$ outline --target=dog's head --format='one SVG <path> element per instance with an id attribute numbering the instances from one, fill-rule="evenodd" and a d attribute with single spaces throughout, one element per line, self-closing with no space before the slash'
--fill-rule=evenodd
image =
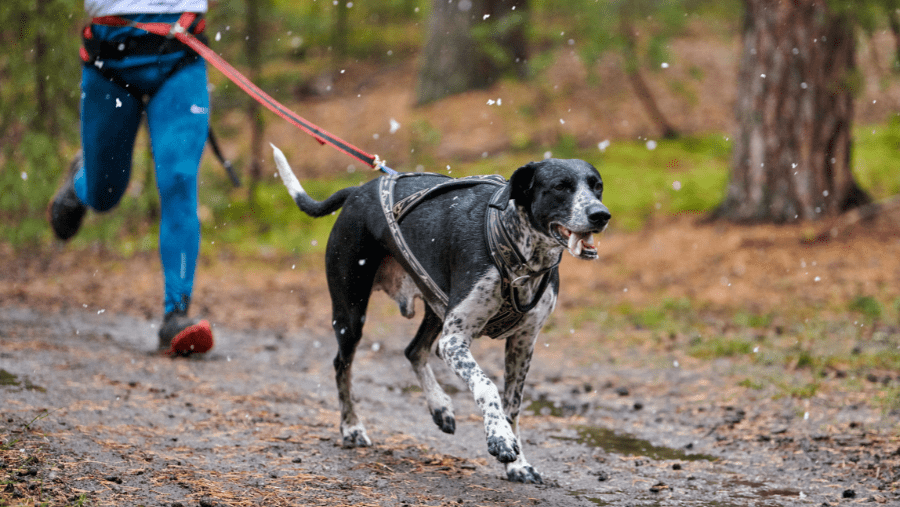
<path id="1" fill-rule="evenodd" d="M 594 242 L 593 235 L 605 229 L 611 217 L 609 210 L 602 202 L 603 182 L 598 170 L 585 161 L 576 159 L 563 160 L 557 159 L 547 159 L 542 161 L 529 163 L 516 170 L 510 178 L 509 189 L 511 199 L 526 211 L 533 227 L 541 233 L 551 238 L 566 248 L 574 257 L 588 260 L 597 258 L 598 254 Z"/>

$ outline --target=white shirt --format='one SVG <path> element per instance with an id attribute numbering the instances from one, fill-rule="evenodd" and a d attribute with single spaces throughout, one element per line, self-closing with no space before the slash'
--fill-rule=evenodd
<path id="1" fill-rule="evenodd" d="M 85 12 L 90 17 L 129 14 L 156 14 L 190 12 L 206 12 L 208 8 L 208 0 L 85 0 Z"/>

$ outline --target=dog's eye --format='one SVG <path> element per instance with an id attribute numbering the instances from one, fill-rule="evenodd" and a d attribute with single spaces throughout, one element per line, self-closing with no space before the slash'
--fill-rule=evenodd
<path id="1" fill-rule="evenodd" d="M 566 191 L 571 189 L 572 187 L 570 183 L 566 181 L 558 181 L 553 187 L 554 190 L 559 191 Z"/>

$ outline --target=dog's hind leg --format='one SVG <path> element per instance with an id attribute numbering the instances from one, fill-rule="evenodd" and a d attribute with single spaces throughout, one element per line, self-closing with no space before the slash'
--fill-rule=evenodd
<path id="1" fill-rule="evenodd" d="M 426 304 L 425 309 L 425 316 L 414 339 L 406 348 L 405 355 L 410 361 L 425 395 L 429 410 L 435 423 L 444 432 L 452 435 L 455 431 L 456 425 L 451 399 L 436 381 L 433 371 L 427 361 L 433 343 L 441 331 L 441 320 L 433 310 Z"/>
<path id="2" fill-rule="evenodd" d="M 348 447 L 370 446 L 371 442 L 364 427 L 355 413 L 351 389 L 352 364 L 357 346 L 360 341 L 373 280 L 378 263 L 373 261 L 369 267 L 350 251 L 340 248 L 330 249 L 333 242 L 329 241 L 329 250 L 326 255 L 326 266 L 333 310 L 333 326 L 338 345 L 338 351 L 334 361 L 335 375 L 341 411 L 340 428 L 343 446 Z"/>

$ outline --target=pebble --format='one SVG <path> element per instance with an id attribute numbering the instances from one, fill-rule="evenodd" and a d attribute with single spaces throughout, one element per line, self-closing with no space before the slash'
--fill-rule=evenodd
<path id="1" fill-rule="evenodd" d="M 658 482 L 658 483 L 650 488 L 650 492 L 657 493 L 664 490 L 669 489 L 669 487 L 665 484 L 661 482 Z"/>

